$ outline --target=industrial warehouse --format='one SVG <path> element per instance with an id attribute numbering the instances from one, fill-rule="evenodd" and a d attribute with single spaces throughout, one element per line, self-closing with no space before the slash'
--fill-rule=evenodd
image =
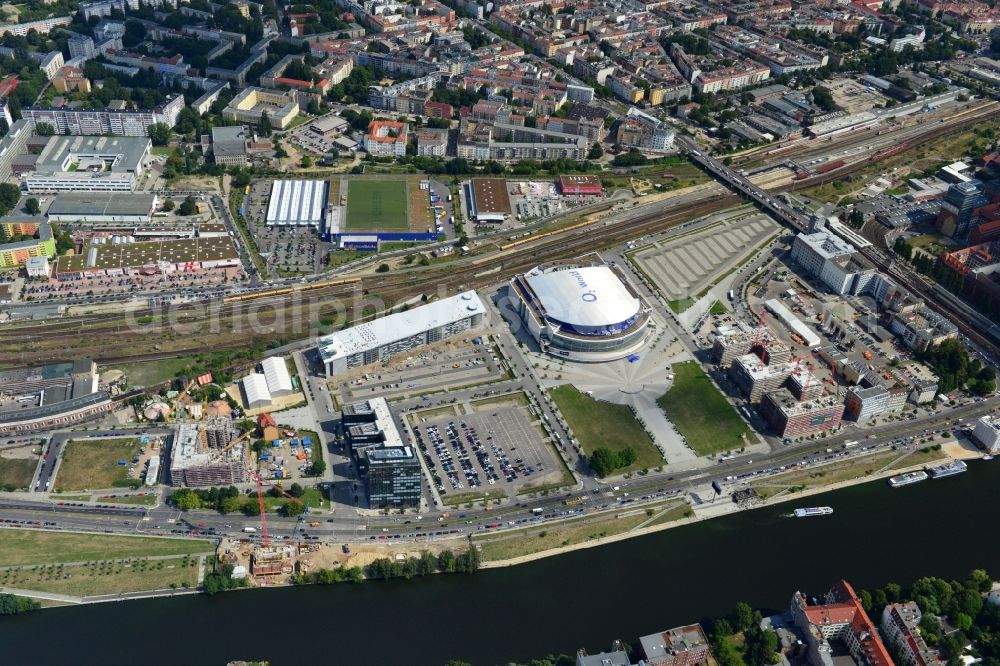
<path id="1" fill-rule="evenodd" d="M 266 225 L 271 226 L 309 226 L 321 229 L 323 222 L 327 199 L 328 182 L 320 180 L 276 180 L 272 183 L 269 203 L 266 215 Z"/>
<path id="2" fill-rule="evenodd" d="M 473 178 L 466 186 L 466 193 L 470 217 L 478 222 L 492 222 L 501 223 L 510 218 L 512 214 L 512 209 L 505 179 L 489 178 Z"/>
<path id="3" fill-rule="evenodd" d="M 543 351 L 562 357 L 580 361 L 608 361 L 624 357 L 643 347 L 649 332 L 650 310 L 640 299 L 617 267 L 602 264 L 587 266 L 558 265 L 537 267 L 510 280 L 509 291 L 519 316 Z"/>
<path id="4" fill-rule="evenodd" d="M 153 213 L 159 202 L 157 195 L 139 193 L 129 194 L 107 193 L 66 193 L 55 196 L 46 213 L 49 221 L 57 223 L 120 224 L 149 224 Z"/>
<path id="5" fill-rule="evenodd" d="M 383 317 L 376 320 L 322 337 L 318 339 L 319 354 L 328 376 L 336 375 L 361 366 L 385 360 L 395 354 L 412 350 L 482 326 L 486 313 L 485 306 L 474 291 L 468 291 L 458 295 L 433 302 L 413 309 Z"/>

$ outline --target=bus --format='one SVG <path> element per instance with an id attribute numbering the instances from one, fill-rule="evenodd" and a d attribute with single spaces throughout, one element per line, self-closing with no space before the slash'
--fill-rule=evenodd
<path id="1" fill-rule="evenodd" d="M 855 440 L 854 440 L 843 443 L 843 448 L 845 449 L 849 449 L 855 447 L 859 442 Z"/>
<path id="2" fill-rule="evenodd" d="M 538 515 L 542 515 L 543 511 L 543 509 L 538 507 L 531 509 L 531 513 L 537 516 Z"/>
<path id="3" fill-rule="evenodd" d="M 728 299 L 730 302 L 734 301 L 734 292 L 733 290 L 729 290 L 728 295 Z"/>

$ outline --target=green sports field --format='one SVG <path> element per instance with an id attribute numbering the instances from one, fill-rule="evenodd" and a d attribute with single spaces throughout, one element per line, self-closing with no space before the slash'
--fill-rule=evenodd
<path id="1" fill-rule="evenodd" d="M 351 230 L 408 230 L 406 182 L 401 180 L 350 180 L 348 188 L 347 217 L 347 228 Z"/>

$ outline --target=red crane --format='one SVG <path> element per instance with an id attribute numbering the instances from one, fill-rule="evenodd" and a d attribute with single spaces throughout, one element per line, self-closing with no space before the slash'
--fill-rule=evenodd
<path id="1" fill-rule="evenodd" d="M 248 469 L 248 473 L 256 480 L 258 504 L 260 513 L 263 541 L 265 546 L 269 546 L 269 539 L 266 518 L 266 512 L 263 499 L 262 483 L 267 483 L 281 494 L 290 499 L 299 503 L 303 503 L 301 499 L 294 496 L 285 491 L 279 486 L 268 480 L 264 479 L 258 474 L 252 470 Z"/>

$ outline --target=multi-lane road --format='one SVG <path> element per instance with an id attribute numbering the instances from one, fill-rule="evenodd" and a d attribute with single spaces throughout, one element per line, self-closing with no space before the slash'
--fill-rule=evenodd
<path id="1" fill-rule="evenodd" d="M 857 446 L 846 450 L 842 444 L 858 435 L 849 430 L 824 440 L 779 449 L 754 461 L 745 457 L 723 461 L 711 467 L 682 472 L 651 473 L 618 483 L 618 490 L 592 478 L 565 493 L 498 507 L 490 512 L 484 509 L 451 510 L 447 518 L 441 510 L 432 510 L 419 517 L 412 515 L 395 517 L 363 516 L 352 510 L 337 510 L 324 515 L 313 514 L 299 519 L 268 517 L 269 534 L 275 539 L 305 539 L 335 543 L 344 542 L 404 540 L 451 539 L 570 517 L 619 510 L 624 506 L 649 504 L 688 494 L 695 503 L 705 499 L 690 491 L 717 481 L 727 490 L 735 485 L 797 468 L 806 468 L 895 448 L 902 454 L 924 445 L 916 443 L 923 437 L 953 430 L 958 419 L 966 426 L 974 418 L 997 409 L 996 398 L 867 429 L 868 437 Z M 260 531 L 258 518 L 204 511 L 180 512 L 167 505 L 149 508 L 61 502 L 54 500 L 37 500 L 18 497 L 0 497 L 0 526 L 109 533 L 216 538 L 226 537 L 260 539 L 260 533 L 244 533 L 244 527 Z"/>

